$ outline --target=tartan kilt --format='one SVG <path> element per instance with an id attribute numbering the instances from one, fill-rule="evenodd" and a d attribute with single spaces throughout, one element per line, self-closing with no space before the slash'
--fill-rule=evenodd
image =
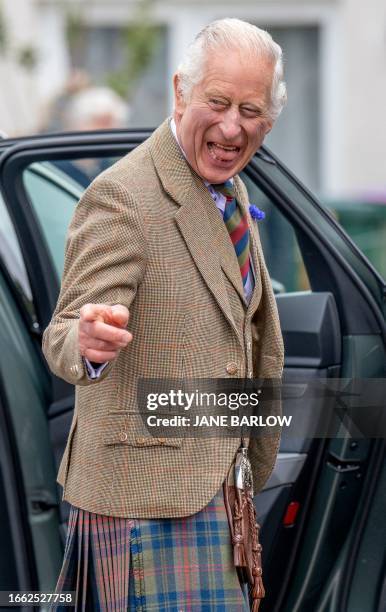
<path id="1" fill-rule="evenodd" d="M 63 564 L 56 589 L 57 594 L 63 591 L 76 591 L 75 610 L 91 612 L 123 612 L 127 610 L 138 612 L 244 612 L 249 610 L 234 566 L 230 533 L 221 489 L 208 505 L 198 513 L 187 517 L 167 519 L 132 519 L 103 516 L 73 507 L 70 513 Z M 58 605 L 51 608 L 60 612 L 65 612 L 70 608 Z"/>

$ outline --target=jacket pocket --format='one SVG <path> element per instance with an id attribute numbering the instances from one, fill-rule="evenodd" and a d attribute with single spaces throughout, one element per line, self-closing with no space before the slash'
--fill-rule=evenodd
<path id="1" fill-rule="evenodd" d="M 182 446 L 182 440 L 178 438 L 167 437 L 163 438 L 157 437 L 153 437 L 148 431 L 144 422 L 139 414 L 135 412 L 120 410 L 110 411 L 107 415 L 103 431 L 103 444 L 107 446 L 111 445 L 115 445 L 137 447 L 148 447 L 161 446 L 179 448 Z"/>

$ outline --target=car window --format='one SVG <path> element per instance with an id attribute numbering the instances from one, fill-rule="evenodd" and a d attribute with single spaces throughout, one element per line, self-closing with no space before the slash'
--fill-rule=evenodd
<path id="1" fill-rule="evenodd" d="M 259 175 L 264 183 L 264 189 L 272 189 L 272 193 L 281 201 L 288 217 L 294 219 L 294 223 L 298 226 L 297 221 L 301 218 L 310 228 L 314 228 L 317 240 L 327 245 L 330 251 L 335 250 L 339 258 L 343 258 L 367 288 L 381 310 L 385 307 L 384 297 L 385 291 L 385 284 L 380 275 L 376 275 L 369 267 L 366 259 L 353 248 L 340 231 L 337 231 L 336 222 L 331 214 L 327 210 L 323 211 L 321 205 L 309 191 L 301 186 L 293 175 L 284 167 L 267 151 L 263 151 L 261 155 L 257 155 L 252 159 L 250 171 L 252 175 Z M 308 267 L 311 271 L 313 266 L 312 259 L 308 253 L 303 253 Z"/>
<path id="2" fill-rule="evenodd" d="M 61 277 L 64 263 L 64 243 L 66 231 L 77 202 L 83 191 L 81 186 L 74 187 L 70 182 L 64 187 L 63 178 L 59 179 L 48 165 L 40 164 L 34 164 L 25 171 L 23 176 L 25 187 L 33 204 L 38 217 L 59 277 Z"/>
<path id="3" fill-rule="evenodd" d="M 347 200 L 338 200 L 325 203 L 334 216 L 356 244 L 366 256 L 381 275 L 386 279 L 386 201 L 372 202 L 364 200 L 363 201 Z"/>
<path id="4" fill-rule="evenodd" d="M 4 268 L 8 273 L 19 296 L 23 304 L 31 319 L 32 324 L 37 324 L 37 321 L 32 296 L 32 292 L 28 276 L 17 236 L 11 219 L 2 196 L 0 192 L 0 258 Z"/>
<path id="5" fill-rule="evenodd" d="M 257 221 L 266 263 L 272 280 L 273 288 L 276 293 L 301 291 L 310 289 L 310 285 L 294 230 L 290 224 L 272 202 L 247 175 L 242 174 L 242 178 L 247 187 L 250 203 L 256 206 L 265 213 L 264 219 Z"/>
<path id="6" fill-rule="evenodd" d="M 64 248 L 67 230 L 76 205 L 86 188 L 96 175 L 113 163 L 116 159 L 105 158 L 101 159 L 59 160 L 52 162 L 41 162 L 32 164 L 26 168 L 23 174 L 24 185 L 39 221 L 49 249 L 57 274 L 61 278 L 64 265 Z"/>

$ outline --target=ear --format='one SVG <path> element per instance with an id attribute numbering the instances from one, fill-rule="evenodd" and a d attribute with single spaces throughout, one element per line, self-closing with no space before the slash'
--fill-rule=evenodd
<path id="1" fill-rule="evenodd" d="M 174 99 L 174 106 L 176 114 L 180 116 L 182 115 L 185 109 L 186 105 L 185 101 L 184 101 L 180 86 L 180 76 L 176 73 L 173 77 Z"/>

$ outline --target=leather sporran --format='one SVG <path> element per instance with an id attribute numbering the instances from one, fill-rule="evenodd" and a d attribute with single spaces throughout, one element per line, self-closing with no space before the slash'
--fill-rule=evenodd
<path id="1" fill-rule="evenodd" d="M 260 526 L 257 522 L 255 509 L 253 501 L 252 473 L 245 446 L 241 446 L 236 456 L 236 461 L 232 466 L 223 485 L 225 506 L 232 538 L 234 561 L 241 583 L 248 583 L 252 605 L 252 612 L 257 612 L 262 598 L 265 596 L 265 592 L 262 579 L 261 546 L 259 542 L 259 532 Z"/>

